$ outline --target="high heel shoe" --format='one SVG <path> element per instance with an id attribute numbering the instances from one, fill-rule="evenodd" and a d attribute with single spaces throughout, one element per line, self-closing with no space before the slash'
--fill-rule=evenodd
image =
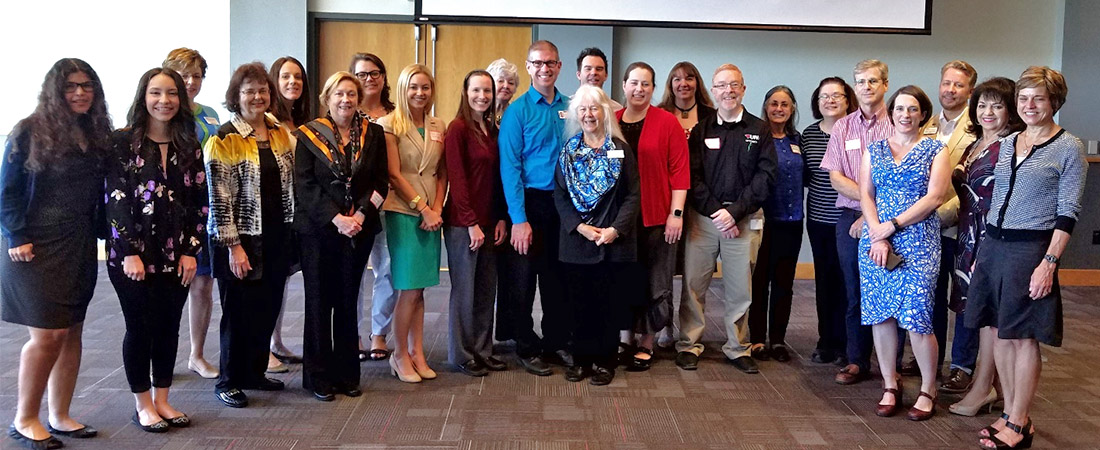
<path id="1" fill-rule="evenodd" d="M 1024 426 L 1017 425 L 1007 421 L 1006 422 L 1005 428 L 1013 431 L 1022 436 L 1021 440 L 1014 445 L 1010 445 L 1000 440 L 994 435 L 982 438 L 982 440 L 987 440 L 994 444 L 992 447 L 984 445 L 979 440 L 979 447 L 984 449 L 991 450 L 1026 449 L 1032 446 L 1034 434 L 1031 430 L 1032 423 L 1029 417 L 1028 423 Z"/>
<path id="2" fill-rule="evenodd" d="M 949 411 L 950 413 L 962 416 L 972 417 L 984 409 L 989 411 L 991 413 L 998 400 L 997 391 L 991 388 L 987 396 L 983 399 L 981 403 L 975 406 L 968 406 L 964 405 L 960 402 L 949 405 Z"/>
<path id="3" fill-rule="evenodd" d="M 415 371 L 421 379 L 428 380 L 437 378 L 437 373 L 432 369 L 425 363 L 424 368 L 418 366 L 414 360 L 412 364 Z"/>
<path id="4" fill-rule="evenodd" d="M 389 358 L 389 364 L 391 368 L 391 373 L 401 381 L 408 383 L 418 383 L 422 381 L 422 377 L 417 373 L 406 375 L 400 372 L 397 367 L 396 358 Z"/>

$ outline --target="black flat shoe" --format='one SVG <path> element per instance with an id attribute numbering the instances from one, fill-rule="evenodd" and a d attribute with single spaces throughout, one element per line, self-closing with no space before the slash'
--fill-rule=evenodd
<path id="1" fill-rule="evenodd" d="M 456 367 L 461 371 L 461 372 L 472 377 L 482 377 L 488 374 L 489 369 L 475 359 L 472 359 Z"/>
<path id="2" fill-rule="evenodd" d="M 750 354 L 753 359 L 760 361 L 766 361 L 771 359 L 769 349 L 763 344 L 753 344 L 751 347 Z"/>
<path id="3" fill-rule="evenodd" d="M 227 406 L 235 408 L 242 408 L 248 406 L 248 400 L 247 396 L 243 391 L 234 388 L 222 391 L 216 391 L 215 394 L 219 401 L 220 401 Z"/>
<path id="4" fill-rule="evenodd" d="M 759 372 L 758 367 L 752 357 L 746 356 L 742 356 L 734 359 L 728 359 L 729 363 L 742 372 L 748 374 L 755 374 Z"/>
<path id="5" fill-rule="evenodd" d="M 640 372 L 649 370 L 652 364 L 653 352 L 654 350 L 639 346 L 637 349 L 637 353 L 643 353 L 649 355 L 649 358 L 642 359 L 637 357 L 637 355 L 632 356 L 630 363 L 627 367 L 626 370 L 630 372 Z"/>
<path id="6" fill-rule="evenodd" d="M 66 431 L 56 429 L 49 424 L 47 424 L 47 428 L 48 432 L 54 435 L 59 435 L 77 439 L 91 438 L 97 436 L 98 432 L 96 429 L 86 425 L 78 429 Z"/>
<path id="7" fill-rule="evenodd" d="M 614 369 L 598 366 L 595 367 L 594 372 L 589 380 L 589 384 L 595 386 L 602 386 L 610 384 L 613 380 L 615 374 Z"/>
<path id="8" fill-rule="evenodd" d="M 548 376 L 553 373 L 551 368 L 538 356 L 534 356 L 527 358 L 519 357 L 519 364 L 529 373 L 539 376 Z"/>
<path id="9" fill-rule="evenodd" d="M 567 381 L 574 382 L 578 382 L 583 380 L 588 374 L 588 369 L 582 366 L 576 365 L 565 368 L 564 376 Z"/>
<path id="10" fill-rule="evenodd" d="M 330 402 L 335 400 L 335 396 L 332 392 L 326 391 L 312 391 L 314 398 L 320 401 L 326 402 Z"/>
<path id="11" fill-rule="evenodd" d="M 771 357 L 776 361 L 781 362 L 789 362 L 791 359 L 788 349 L 783 345 L 776 345 L 772 347 L 770 353 Z"/>
<path id="12" fill-rule="evenodd" d="M 303 362 L 303 358 L 299 355 L 287 354 L 285 355 L 273 352 L 272 351 L 272 355 L 277 359 L 285 364 L 300 364 Z"/>
<path id="13" fill-rule="evenodd" d="M 483 365 L 491 371 L 502 371 L 507 370 L 508 367 L 506 363 L 492 356 L 486 358 L 481 361 Z"/>
<path id="14" fill-rule="evenodd" d="M 820 349 L 815 349 L 811 355 L 810 361 L 817 364 L 832 364 L 836 359 L 836 354 L 830 350 Z"/>
<path id="15" fill-rule="evenodd" d="M 139 414 L 135 410 L 135 412 L 132 418 L 132 422 L 144 431 L 151 433 L 164 433 L 168 431 L 170 427 L 169 423 L 163 419 L 150 425 L 143 425 L 140 421 Z"/>
<path id="16" fill-rule="evenodd" d="M 182 415 L 172 418 L 165 418 L 164 420 L 168 422 L 169 426 L 173 428 L 186 428 L 190 426 L 191 422 L 189 418 L 186 414 L 180 414 Z"/>
<path id="17" fill-rule="evenodd" d="M 353 397 L 351 398 L 359 397 L 363 395 L 363 393 L 360 389 L 356 387 L 351 387 L 353 388 L 343 389 L 342 394 L 348 397 Z"/>
<path id="18" fill-rule="evenodd" d="M 262 379 L 250 387 L 254 389 L 264 391 L 280 391 L 285 389 L 285 383 L 280 380 L 271 378 L 263 377 Z"/>
<path id="19" fill-rule="evenodd" d="M 684 370 L 697 370 L 699 357 L 692 352 L 682 351 L 677 354 L 675 361 L 677 366 Z"/>
<path id="20" fill-rule="evenodd" d="M 8 434 L 11 438 L 20 443 L 23 447 L 34 450 L 49 450 L 64 448 L 64 443 L 53 436 L 42 439 L 36 440 L 24 435 L 18 431 L 14 424 L 9 426 Z"/>

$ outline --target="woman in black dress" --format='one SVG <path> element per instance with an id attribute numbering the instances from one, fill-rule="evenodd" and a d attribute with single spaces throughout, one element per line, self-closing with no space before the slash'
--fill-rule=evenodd
<path id="1" fill-rule="evenodd" d="M 83 60 L 68 58 L 57 61 L 46 75 L 36 111 L 16 125 L 7 142 L 0 179 L 0 229 L 3 235 L 2 246 L 10 258 L 0 258 L 2 320 L 28 326 L 30 340 L 23 346 L 20 358 L 17 411 L 8 435 L 30 448 L 59 448 L 62 444 L 50 433 L 77 438 L 95 437 L 97 431 L 74 420 L 68 413 L 80 366 L 82 326 L 97 277 L 97 232 L 104 235 L 103 218 L 104 179 L 103 160 L 109 145 L 110 124 L 101 84 L 95 71 Z M 40 404 L 48 383 L 49 423 L 44 427 L 39 418 Z"/>
<path id="2" fill-rule="evenodd" d="M 146 432 L 165 432 L 171 427 L 187 427 L 190 419 L 168 403 L 177 347 L 180 321 L 189 286 L 197 272 L 197 256 L 205 234 L 207 190 L 201 150 L 195 134 L 193 118 L 184 80 L 173 69 L 153 68 L 142 76 L 127 118 L 127 128 L 118 131 L 112 136 L 114 155 L 108 162 L 107 195 L 107 216 L 111 231 L 108 241 L 108 273 L 118 295 L 126 326 L 122 348 L 125 373 L 136 402 L 136 411 L 132 421 Z"/>
<path id="3" fill-rule="evenodd" d="M 320 401 L 332 401 L 336 392 L 353 398 L 361 395 L 357 325 L 357 304 L 360 282 L 376 233 L 380 230 L 379 209 L 386 194 L 389 179 L 386 148 L 383 129 L 357 110 L 363 87 L 353 75 L 343 71 L 333 74 L 326 82 L 319 98 L 328 111 L 324 117 L 309 122 L 299 127 L 295 159 L 295 192 L 299 203 L 294 224 L 301 241 L 302 268 L 305 292 L 305 320 L 303 384 Z"/>

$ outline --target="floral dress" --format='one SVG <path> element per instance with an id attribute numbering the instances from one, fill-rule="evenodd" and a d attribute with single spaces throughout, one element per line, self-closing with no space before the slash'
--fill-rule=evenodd
<path id="1" fill-rule="evenodd" d="M 957 313 L 964 311 L 972 273 L 971 268 L 975 260 L 980 240 L 984 236 L 986 227 L 985 217 L 989 210 L 994 186 L 994 170 L 1000 151 L 1000 141 L 995 141 L 983 150 L 977 151 L 976 146 L 980 144 L 976 140 L 965 152 L 962 163 L 953 171 L 952 182 L 960 200 L 957 245 L 949 308 Z"/>
<path id="2" fill-rule="evenodd" d="M 862 325 L 875 325 L 894 317 L 902 329 L 922 334 L 932 334 L 932 314 L 933 300 L 940 262 L 940 220 L 934 212 L 919 222 L 909 225 L 889 238 L 893 249 L 904 261 L 891 272 L 877 265 L 868 256 L 871 244 L 866 223 L 863 228 L 859 246 L 859 269 L 860 273 Z M 868 145 L 871 165 L 871 180 L 875 187 L 875 200 L 880 222 L 885 222 L 899 215 L 927 194 L 934 157 L 943 149 L 944 145 L 932 138 L 919 141 L 897 164 L 894 160 L 887 140 L 878 141 Z"/>
<path id="3" fill-rule="evenodd" d="M 128 129 L 117 131 L 113 137 L 115 153 L 107 179 L 107 215 L 110 227 L 110 234 L 107 244 L 108 268 L 121 270 L 124 258 L 129 255 L 139 255 L 148 273 L 170 273 L 175 271 L 181 256 L 195 256 L 202 246 L 209 209 L 205 173 L 203 169 L 201 148 L 187 149 L 192 153 L 189 164 L 182 164 L 180 152 L 174 143 L 168 144 L 167 167 L 162 167 L 159 146 L 150 139 Z"/>

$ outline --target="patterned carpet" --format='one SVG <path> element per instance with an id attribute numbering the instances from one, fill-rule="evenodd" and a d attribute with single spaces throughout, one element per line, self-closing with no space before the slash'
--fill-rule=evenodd
<path id="1" fill-rule="evenodd" d="M 564 381 L 559 367 L 551 377 L 534 377 L 517 368 L 508 345 L 497 344 L 512 368 L 479 379 L 452 372 L 445 361 L 447 274 L 443 274 L 444 285 L 428 290 L 426 325 L 429 360 L 441 373 L 438 379 L 415 385 L 400 382 L 390 376 L 387 362 L 366 362 L 362 367 L 363 396 L 322 404 L 301 389 L 300 365 L 277 377 L 289 385 L 284 392 L 249 392 L 252 404 L 243 410 L 224 407 L 213 397 L 213 383 L 186 370 L 187 323 L 183 320 L 172 403 L 192 417 L 193 427 L 156 435 L 143 432 L 129 422 L 134 404 L 123 375 L 120 350 L 124 322 L 106 274 L 102 272 L 84 334 L 84 355 L 72 415 L 100 429 L 100 437 L 88 440 L 63 439 L 69 449 L 144 449 L 469 448 L 504 449 L 685 448 L 755 448 L 829 447 L 838 448 L 917 447 L 974 448 L 976 431 L 996 418 L 990 415 L 968 418 L 946 414 L 946 406 L 957 398 L 944 395 L 939 401 L 940 415 L 921 423 L 875 417 L 872 411 L 881 391 L 878 380 L 847 387 L 833 384 L 834 367 L 808 362 L 816 337 L 812 282 L 797 281 L 795 304 L 788 335 L 795 359 L 788 363 L 762 362 L 760 375 L 744 375 L 726 363 L 717 348 L 724 339 L 723 329 L 709 325 L 704 339 L 708 347 L 696 372 L 676 369 L 669 351 L 658 352 L 654 369 L 643 373 L 619 372 L 611 386 L 599 387 Z M 1033 415 L 1039 433 L 1034 446 L 1048 448 L 1098 448 L 1100 432 L 1100 331 L 1100 288 L 1066 288 L 1065 294 L 1066 338 L 1063 348 L 1043 348 L 1045 363 Z M 0 322 L 0 424 L 10 424 L 14 413 L 19 348 L 28 336 L 23 328 Z M 303 318 L 301 277 L 291 279 L 284 328 L 288 344 L 300 351 Z M 217 307 L 207 347 L 208 358 L 217 361 Z M 707 321 L 714 325 L 722 315 L 722 304 L 710 300 Z M 904 401 L 908 406 L 917 393 L 918 379 L 907 380 Z M 3 437 L 0 448 L 14 448 L 14 442 Z M 720 294 L 720 283 L 712 284 L 712 295 Z"/>

